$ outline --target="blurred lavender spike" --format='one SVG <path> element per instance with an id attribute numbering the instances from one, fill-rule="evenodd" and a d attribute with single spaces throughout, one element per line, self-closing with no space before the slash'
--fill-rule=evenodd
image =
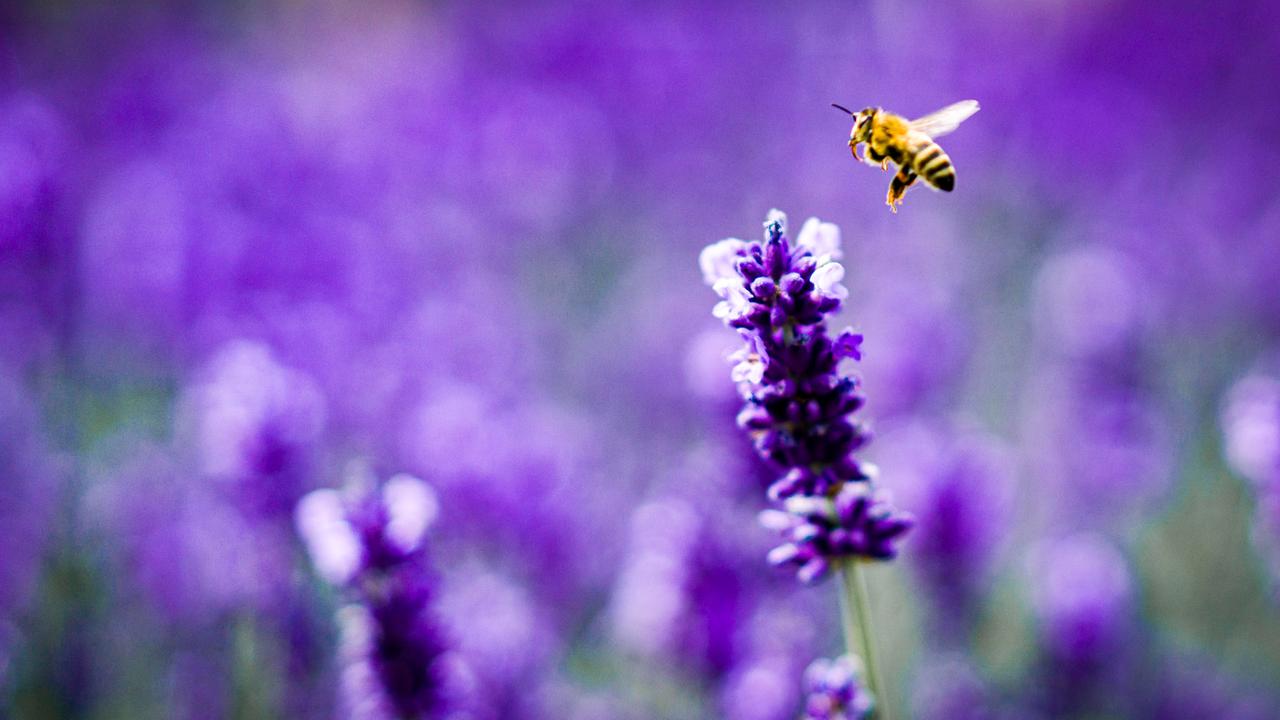
<path id="1" fill-rule="evenodd" d="M 1221 420 L 1226 459 L 1230 466 L 1260 489 L 1280 488 L 1280 378 L 1265 373 L 1253 373 L 1236 382 L 1229 392 L 1222 411 Z"/>
<path id="2" fill-rule="evenodd" d="M 1236 382 L 1228 393 L 1221 415 L 1224 451 L 1228 465 L 1252 484 L 1257 500 L 1251 531 L 1251 539 L 1269 574 L 1273 599 L 1280 601 L 1280 378 L 1273 374 L 1254 372 Z"/>
<path id="3" fill-rule="evenodd" d="M 1132 639 L 1134 607 L 1133 577 L 1124 556 L 1111 542 L 1099 535 L 1082 533 L 1043 541 L 1029 554 L 1034 606 L 1045 651 L 1044 664 L 1045 681 L 1037 688 L 1047 709 L 1056 714 L 1081 711 L 1098 698 L 1123 699 L 1123 694 L 1104 691 L 1127 666 L 1125 655 L 1133 651 Z"/>
<path id="4" fill-rule="evenodd" d="M 868 716 L 873 707 L 874 700 L 862 682 L 862 664 L 857 657 L 848 654 L 832 659 L 821 658 L 810 664 L 804 675 L 804 684 L 807 695 L 801 720 L 858 720 Z"/>
<path id="5" fill-rule="evenodd" d="M 326 415 L 325 399 L 308 375 L 282 365 L 268 346 L 244 339 L 227 343 L 210 360 L 187 389 L 181 402 L 182 430 L 191 435 L 201 473 L 223 487 L 246 515 L 286 519 L 301 495 L 313 485 L 313 459 L 322 438 Z"/>
<path id="6" fill-rule="evenodd" d="M 984 432 L 966 428 L 934 427 L 918 421 L 885 436 L 879 447 L 882 458 L 891 459 L 895 470 L 895 497 L 902 506 L 911 509 L 920 520 L 920 530 L 913 536 L 911 563 L 928 594 L 937 632 L 932 634 L 935 641 L 963 642 L 972 628 L 973 614 L 988 584 L 993 563 L 1014 518 L 1014 479 L 1012 454 L 1000 441 Z"/>
<path id="7" fill-rule="evenodd" d="M 300 501 L 296 515 L 296 524 L 319 572 L 329 581 L 344 588 L 353 601 L 338 614 L 342 638 L 342 695 L 352 717 L 420 720 L 442 716 L 448 698 L 449 669 L 446 645 L 431 613 L 436 581 L 428 566 L 424 537 L 438 510 L 434 493 L 423 481 L 399 474 L 382 483 L 357 467 L 343 492 L 327 489 L 313 491 Z"/>

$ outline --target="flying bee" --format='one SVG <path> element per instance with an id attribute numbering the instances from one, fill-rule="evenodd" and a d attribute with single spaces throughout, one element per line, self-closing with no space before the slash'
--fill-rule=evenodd
<path id="1" fill-rule="evenodd" d="M 964 100 L 915 120 L 909 120 L 874 106 L 855 113 L 833 102 L 833 106 L 855 118 L 849 143 L 854 158 L 885 170 L 892 161 L 898 168 L 887 193 L 886 202 L 894 213 L 906 191 L 920 178 L 935 189 L 950 192 L 955 186 L 955 170 L 949 157 L 933 139 L 956 130 L 960 123 L 978 111 L 980 105 L 974 100 Z M 865 156 L 859 157 L 858 147 L 865 144 Z"/>

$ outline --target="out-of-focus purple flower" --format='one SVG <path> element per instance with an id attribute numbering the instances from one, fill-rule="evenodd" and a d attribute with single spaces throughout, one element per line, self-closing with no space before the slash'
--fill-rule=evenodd
<path id="1" fill-rule="evenodd" d="M 802 720 L 858 720 L 865 717 L 873 708 L 874 701 L 862 682 L 862 665 L 860 660 L 854 656 L 845 654 L 834 659 L 821 658 L 810 664 L 804 675 L 806 698 Z"/>
<path id="2" fill-rule="evenodd" d="M 1133 582 L 1126 561 L 1119 551 L 1099 536 L 1082 534 L 1045 542 L 1031 554 L 1032 591 L 1041 634 L 1059 672 L 1071 676 L 1088 676 L 1107 663 L 1116 660 L 1131 628 Z"/>
<path id="3" fill-rule="evenodd" d="M 6 257 L 11 246 L 21 243 L 35 243 L 45 237 L 35 229 L 44 220 L 50 200 L 56 195 L 68 147 L 66 122 L 46 100 L 32 93 L 19 93 L 0 98 L 0 166 L 6 169 L 0 179 L 0 257 Z"/>
<path id="4" fill-rule="evenodd" d="M 312 467 L 325 418 L 325 401 L 307 376 L 281 365 L 266 346 L 248 341 L 233 341 L 216 354 L 187 391 L 183 406 L 201 474 L 228 487 L 238 504 L 251 514 L 272 517 L 286 516 L 313 481 Z"/>
<path id="5" fill-rule="evenodd" d="M 813 583 L 825 576 L 835 559 L 848 557 L 881 560 L 893 559 L 897 554 L 897 543 L 914 525 L 914 517 L 894 508 L 887 491 L 874 489 L 869 482 L 850 482 L 843 485 L 834 497 L 816 496 L 793 496 L 784 502 L 785 511 L 767 510 L 761 513 L 762 524 L 783 534 L 785 542 L 769 553 L 769 562 L 775 565 L 798 565 L 797 576 L 802 582 Z"/>
<path id="6" fill-rule="evenodd" d="M 681 615 L 687 612 L 684 588 L 688 572 L 688 556 L 696 543 L 700 522 L 692 508 L 680 501 L 650 502 L 638 508 L 632 516 L 631 541 L 633 547 L 620 573 L 611 608 L 613 631 L 622 646 L 649 657 L 657 657 L 673 649 L 673 629 Z"/>
<path id="7" fill-rule="evenodd" d="M 815 595 L 808 594 L 798 598 L 790 595 L 784 600 L 764 601 L 753 613 L 745 628 L 745 651 L 725 680 L 720 693 L 720 704 L 726 720 L 792 720 L 803 703 L 802 684 L 795 680 L 830 635 L 815 628 L 814 617 L 821 617 L 826 606 L 814 601 Z"/>
<path id="8" fill-rule="evenodd" d="M 612 630 L 620 645 L 648 659 L 666 659 L 711 680 L 718 680 L 740 660 L 744 647 L 744 627 L 765 589 L 760 584 L 758 555 L 752 542 L 744 542 L 730 530 L 744 526 L 733 507 L 713 514 L 709 506 L 678 497 L 663 497 L 643 504 L 633 513 L 629 554 L 615 585 L 611 608 Z"/>
<path id="9" fill-rule="evenodd" d="M 933 428 L 917 423 L 883 436 L 878 444 L 879 458 L 895 467 L 895 500 L 921 520 L 912 540 L 911 562 L 920 573 L 934 603 L 934 610 L 944 631 L 962 631 L 967 615 L 985 584 L 998 542 L 1006 535 L 1013 508 L 1014 479 L 1010 454 L 996 439 L 981 432 Z"/>
<path id="10" fill-rule="evenodd" d="M 1265 564 L 1273 585 L 1273 595 L 1280 599 L 1280 379 L 1269 373 L 1258 370 L 1237 381 L 1228 393 L 1221 413 L 1224 453 L 1231 468 L 1251 482 L 1258 498 L 1250 534 L 1253 544 Z"/>
<path id="11" fill-rule="evenodd" d="M 752 656 L 738 666 L 729 677 L 721 698 L 726 717 L 735 720 L 778 720 L 794 717 L 794 708 L 797 703 L 794 679 L 799 670 L 799 665 L 782 656 L 773 655 Z"/>
<path id="12" fill-rule="evenodd" d="M 600 433 L 576 412 L 544 402 L 501 401 L 477 386 L 443 383 L 423 401 L 399 433 L 403 457 L 411 470 L 432 475 L 434 485 L 453 511 L 442 519 L 449 542 L 466 541 L 491 564 L 530 585 L 541 600 L 569 620 L 579 608 L 584 589 L 602 581 L 612 573 L 622 547 L 602 547 L 594 539 L 615 531 L 617 514 L 622 513 L 629 498 L 601 480 Z"/>
<path id="13" fill-rule="evenodd" d="M 1036 279 L 1034 308 L 1037 346 L 1043 366 L 1036 369 L 1030 390 L 1025 393 L 1027 454 L 1035 474 L 1051 488 L 1049 506 L 1058 523 L 1078 529 L 1083 517 L 1096 529 L 1107 529 L 1162 498 L 1172 483 L 1172 427 L 1148 374 L 1142 373 L 1144 322 L 1150 312 L 1147 298 L 1151 295 L 1132 263 L 1124 254 L 1104 246 L 1073 249 L 1047 261 Z"/>
<path id="14" fill-rule="evenodd" d="M 72 249 L 65 239 L 65 226 L 68 221 L 64 200 L 69 150 L 67 121 L 46 98 L 29 91 L 0 95 L 0 183 L 0 338 L 0 363 L 20 370 L 51 356 L 68 316 L 67 287 L 70 281 L 67 258 Z"/>
<path id="15" fill-rule="evenodd" d="M 527 717 L 535 703 L 529 692 L 531 685 L 553 672 L 553 663 L 560 658 L 563 642 L 556 634 L 551 609 L 539 602 L 530 589 L 503 573 L 473 560 L 448 567 L 436 607 L 439 619 L 453 646 L 454 665 L 465 682 L 461 683 L 467 706 L 477 718 Z"/>
<path id="16" fill-rule="evenodd" d="M 379 485 L 357 468 L 344 492 L 328 489 L 312 491 L 298 503 L 296 525 L 322 575 L 331 582 L 346 587 L 356 602 L 340 611 L 344 666 L 342 674 L 343 698 L 352 716 L 360 718 L 430 718 L 443 716 L 447 692 L 446 646 L 434 619 L 431 605 L 436 583 L 426 561 L 425 533 L 439 511 L 433 491 L 418 479 L 399 474 Z"/>
<path id="17" fill-rule="evenodd" d="M 1221 416 L 1226 458 L 1233 469 L 1251 481 L 1260 489 L 1274 487 L 1280 489 L 1280 379 L 1271 375 L 1254 373 L 1238 381 L 1229 392 Z"/>

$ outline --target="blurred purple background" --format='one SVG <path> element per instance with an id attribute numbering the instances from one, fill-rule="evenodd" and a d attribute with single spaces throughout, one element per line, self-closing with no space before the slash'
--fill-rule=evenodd
<path id="1" fill-rule="evenodd" d="M 772 537 L 755 523 L 770 477 L 733 424 L 738 402 L 724 355 L 737 341 L 715 318 L 696 263 L 700 248 L 725 236 L 755 238 L 769 208 L 838 223 L 844 232 L 848 321 L 865 333 L 865 388 L 883 482 L 921 521 L 897 564 L 871 571 L 879 643 L 893 704 L 914 718 L 1280 718 L 1280 46 L 1280 4 L 973 0 L 770 5 L 378 3 L 186 3 L 179 9 L 95 2 L 5 4 L 0 15 L 0 718 L 332 718 L 340 713 L 339 595 L 316 575 L 293 526 L 294 505 L 310 489 L 339 486 L 350 461 L 423 478 L 439 495 L 439 518 L 428 534 L 440 631 L 462 678 L 455 718 L 795 718 L 806 663 L 841 646 L 831 589 L 806 589 L 763 561 Z M 846 145 L 850 123 L 827 104 L 880 105 L 913 117 L 972 96 L 984 109 L 943 143 L 959 171 L 954 194 L 913 191 L 896 217 L 882 203 L 889 176 L 853 162 Z"/>

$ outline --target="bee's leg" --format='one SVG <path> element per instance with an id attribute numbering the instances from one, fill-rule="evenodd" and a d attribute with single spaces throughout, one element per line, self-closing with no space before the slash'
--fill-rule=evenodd
<path id="1" fill-rule="evenodd" d="M 917 174 L 909 166 L 905 167 L 901 167 L 892 180 L 886 198 L 886 203 L 895 214 L 897 212 L 896 205 L 902 202 L 903 197 L 908 188 L 912 186 L 918 178 Z"/>

